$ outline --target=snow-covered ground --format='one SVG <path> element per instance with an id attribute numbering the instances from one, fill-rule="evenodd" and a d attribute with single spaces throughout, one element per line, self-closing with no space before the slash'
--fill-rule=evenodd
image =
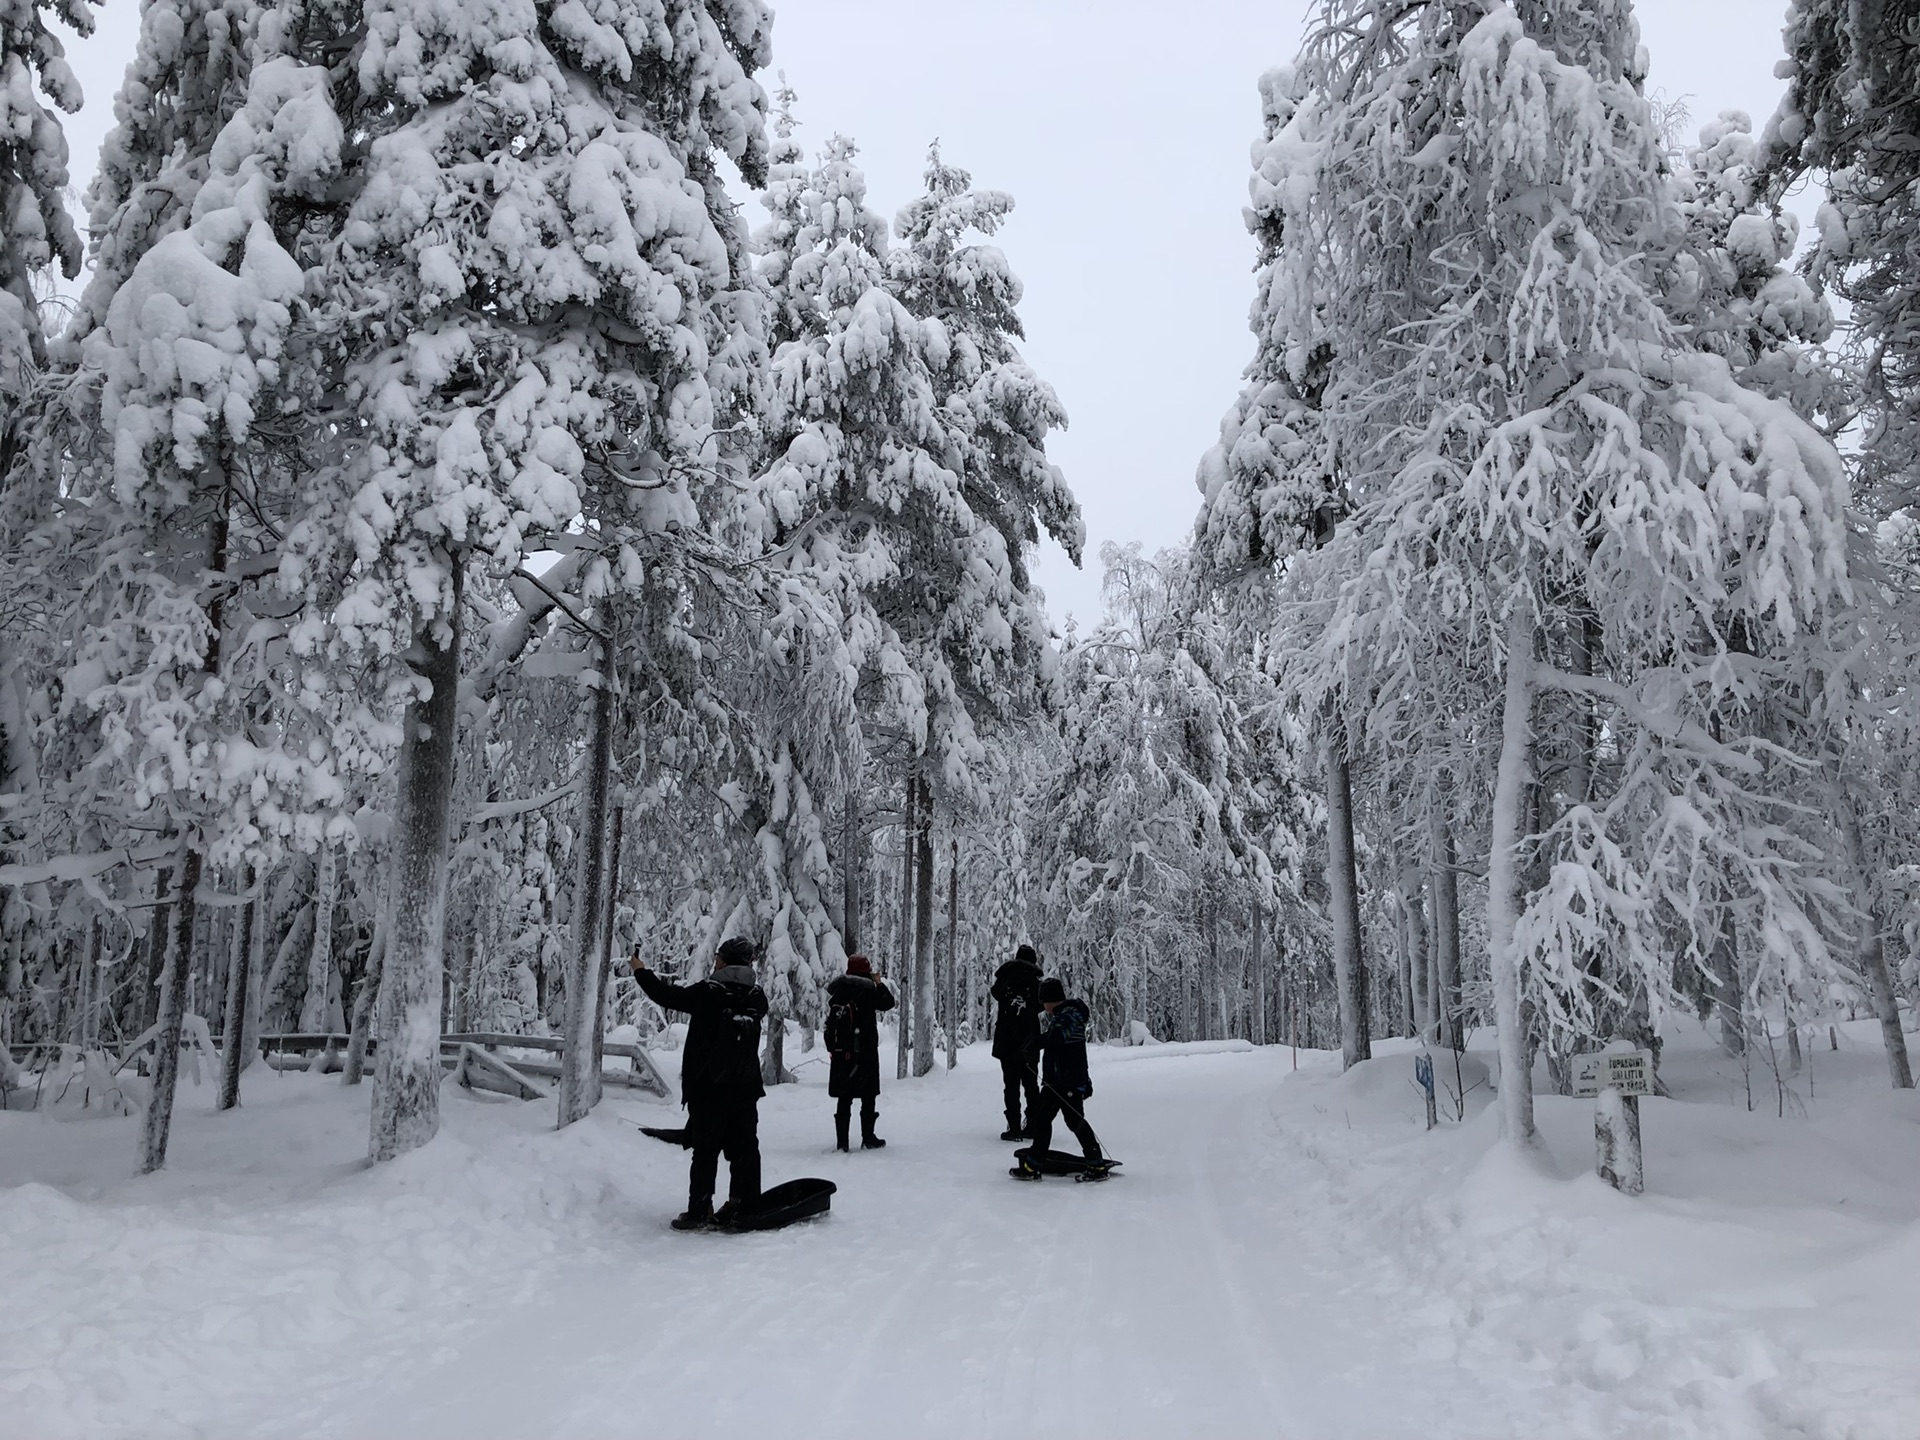
<path id="1" fill-rule="evenodd" d="M 1097 1053 L 1091 1118 L 1125 1169 L 1107 1186 L 1009 1181 L 993 1062 L 976 1047 L 953 1074 L 888 1086 L 881 1153 L 833 1154 L 822 1064 L 762 1106 L 767 1181 L 822 1174 L 840 1183 L 831 1217 L 765 1236 L 677 1235 L 665 1223 L 684 1201 L 685 1155 L 634 1132 L 677 1111 L 618 1093 L 583 1124 L 555 1134 L 551 1107 L 446 1090 L 444 1133 L 429 1149 L 373 1170 L 364 1163 L 366 1096 L 327 1078 L 250 1071 L 239 1113 L 212 1114 L 210 1087 L 185 1087 L 167 1172 L 133 1179 L 133 1121 L 0 1113 L 0 1434 L 11 1440 L 207 1437 L 961 1436 L 1614 1437 L 1920 1437 L 1920 1100 L 1889 1093 L 1870 1025 L 1815 1048 L 1782 1117 L 1770 1072 L 1756 1071 L 1752 1113 L 1739 1069 L 1690 1035 L 1668 1050 L 1677 1099 L 1644 1101 L 1649 1194 L 1628 1200 L 1591 1177 L 1591 1101 L 1540 1100 L 1548 1159 L 1534 1166 L 1498 1150 L 1484 1087 L 1468 1095 L 1468 1122 L 1425 1134 L 1402 1049 L 1342 1077 L 1332 1056 L 1275 1049 L 1167 1046 Z"/>

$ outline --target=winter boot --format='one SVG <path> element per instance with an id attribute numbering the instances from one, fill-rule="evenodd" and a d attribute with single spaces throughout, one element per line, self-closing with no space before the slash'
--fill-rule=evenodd
<path id="1" fill-rule="evenodd" d="M 742 1201 L 731 1197 L 713 1214 L 711 1222 L 712 1227 L 724 1231 L 732 1230 L 736 1227 L 742 1207 Z"/>
<path id="2" fill-rule="evenodd" d="M 841 1152 L 847 1152 L 851 1149 L 849 1143 L 851 1118 L 849 1114 L 844 1112 L 840 1112 L 835 1115 L 836 1137 L 836 1151 Z"/>
<path id="3" fill-rule="evenodd" d="M 709 1199 L 690 1201 L 688 1210 L 670 1222 L 671 1228 L 680 1231 L 704 1230 L 713 1227 L 715 1218 L 710 1198 Z"/>
<path id="4" fill-rule="evenodd" d="M 1006 1117 L 1007 1127 L 1000 1136 L 1001 1141 L 1017 1141 L 1029 1138 L 1026 1132 L 1021 1125 L 1018 1113 L 1009 1112 Z"/>
<path id="5" fill-rule="evenodd" d="M 1033 1166 L 1025 1152 L 1018 1152 L 1016 1165 L 1010 1169 L 1009 1174 L 1017 1180 L 1037 1182 L 1043 1178 L 1042 1172 Z"/>
<path id="6" fill-rule="evenodd" d="M 876 1149 L 885 1147 L 886 1141 L 875 1134 L 875 1127 L 877 1119 L 877 1111 L 863 1108 L 862 1117 L 862 1145 L 864 1149 Z"/>

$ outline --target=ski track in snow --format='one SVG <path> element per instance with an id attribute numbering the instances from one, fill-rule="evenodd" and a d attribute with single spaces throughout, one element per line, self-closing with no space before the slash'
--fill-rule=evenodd
<path id="1" fill-rule="evenodd" d="M 1913 1154 L 1920 1118 L 1908 1097 L 1870 1098 L 1819 1130 L 1706 1104 L 1648 1103 L 1650 1195 L 1627 1201 L 1588 1177 L 1590 1105 L 1542 1097 L 1543 1160 L 1496 1149 L 1482 1091 L 1466 1124 L 1425 1134 L 1392 1042 L 1374 1064 L 1342 1078 L 1332 1057 L 1204 1047 L 1097 1053 L 1090 1119 L 1125 1167 L 1105 1185 L 1008 1180 L 995 1064 L 976 1047 L 953 1074 L 890 1084 L 881 1104 L 887 1150 L 837 1156 L 819 1065 L 762 1105 L 766 1182 L 817 1173 L 840 1183 L 831 1217 L 766 1235 L 678 1235 L 665 1222 L 683 1205 L 687 1153 L 636 1134 L 668 1107 L 617 1096 L 569 1132 L 551 1132 L 552 1107 L 443 1092 L 444 1133 L 429 1149 L 376 1169 L 363 1165 L 366 1098 L 328 1078 L 250 1071 L 241 1112 L 215 1116 L 208 1090 L 184 1092 L 170 1172 L 132 1179 L 132 1121 L 0 1115 L 0 1433 L 10 1440 L 273 1436 L 731 1436 L 1099 1436 L 1371 1437 L 1906 1440 L 1920 1434 L 1920 1378 L 1909 1299 L 1920 1237 Z M 1770 1140 L 1773 1167 L 1805 1193 L 1747 1194 Z"/>

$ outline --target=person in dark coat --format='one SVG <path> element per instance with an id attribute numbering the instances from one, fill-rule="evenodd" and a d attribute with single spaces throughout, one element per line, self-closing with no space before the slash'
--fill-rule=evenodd
<path id="1" fill-rule="evenodd" d="M 998 968 L 989 994 L 997 1003 L 992 1053 L 1002 1067 L 1006 1128 L 1001 1137 L 1004 1141 L 1030 1138 L 1022 1124 L 1021 1095 L 1025 1093 L 1027 1114 L 1030 1118 L 1038 1104 L 1038 1090 L 1031 1052 L 1039 1033 L 1041 972 L 1037 954 L 1031 945 L 1021 944 L 1014 958 Z"/>
<path id="2" fill-rule="evenodd" d="M 756 981 L 752 942 L 736 936 L 720 945 L 713 974 L 694 985 L 676 985 L 651 971 L 636 951 L 630 963 L 642 992 L 664 1009 L 685 1012 L 690 1018 L 682 1055 L 682 1096 L 688 1114 L 687 1139 L 692 1152 L 688 1210 L 671 1223 L 681 1230 L 725 1226 L 742 1205 L 760 1194 L 761 1160 L 757 1137 L 757 1102 L 764 1096 L 759 1057 L 762 1024 L 768 1012 L 768 1000 Z M 717 1213 L 712 1206 L 719 1159 L 724 1152 L 729 1166 L 729 1200 Z"/>
<path id="3" fill-rule="evenodd" d="M 1036 1042 L 1042 1061 L 1040 1100 L 1031 1115 L 1031 1137 L 1034 1151 L 1049 1150 L 1053 1120 L 1057 1114 L 1078 1140 L 1088 1164 L 1097 1164 L 1104 1160 L 1097 1138 L 1084 1117 L 1084 1102 L 1093 1092 L 1087 1056 L 1087 1038 L 1091 1012 L 1082 1000 L 1067 997 L 1062 981 L 1050 976 L 1041 982 L 1038 993 L 1046 1015 Z"/>
<path id="4" fill-rule="evenodd" d="M 852 1100 L 859 1098 L 861 1105 L 862 1148 L 883 1148 L 886 1142 L 875 1134 L 880 1076 L 878 1014 L 894 1009 L 897 1001 L 885 983 L 873 976 L 871 962 L 864 954 L 849 957 L 846 973 L 832 981 L 827 988 L 828 1010 L 825 1039 L 830 1051 L 829 1094 L 838 1101 L 835 1120 L 838 1151 L 849 1151 Z"/>

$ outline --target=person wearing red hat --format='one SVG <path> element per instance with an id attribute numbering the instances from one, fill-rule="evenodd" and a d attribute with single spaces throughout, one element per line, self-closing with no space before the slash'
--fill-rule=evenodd
<path id="1" fill-rule="evenodd" d="M 828 1008 L 823 1038 L 830 1053 L 829 1095 L 836 1099 L 836 1150 L 849 1151 L 852 1101 L 857 1097 L 862 1103 L 862 1148 L 883 1148 L 886 1142 L 875 1134 L 880 1077 L 878 1015 L 895 1007 L 895 998 L 885 983 L 874 976 L 869 958 L 861 953 L 848 958 L 846 973 L 828 985 Z"/>

